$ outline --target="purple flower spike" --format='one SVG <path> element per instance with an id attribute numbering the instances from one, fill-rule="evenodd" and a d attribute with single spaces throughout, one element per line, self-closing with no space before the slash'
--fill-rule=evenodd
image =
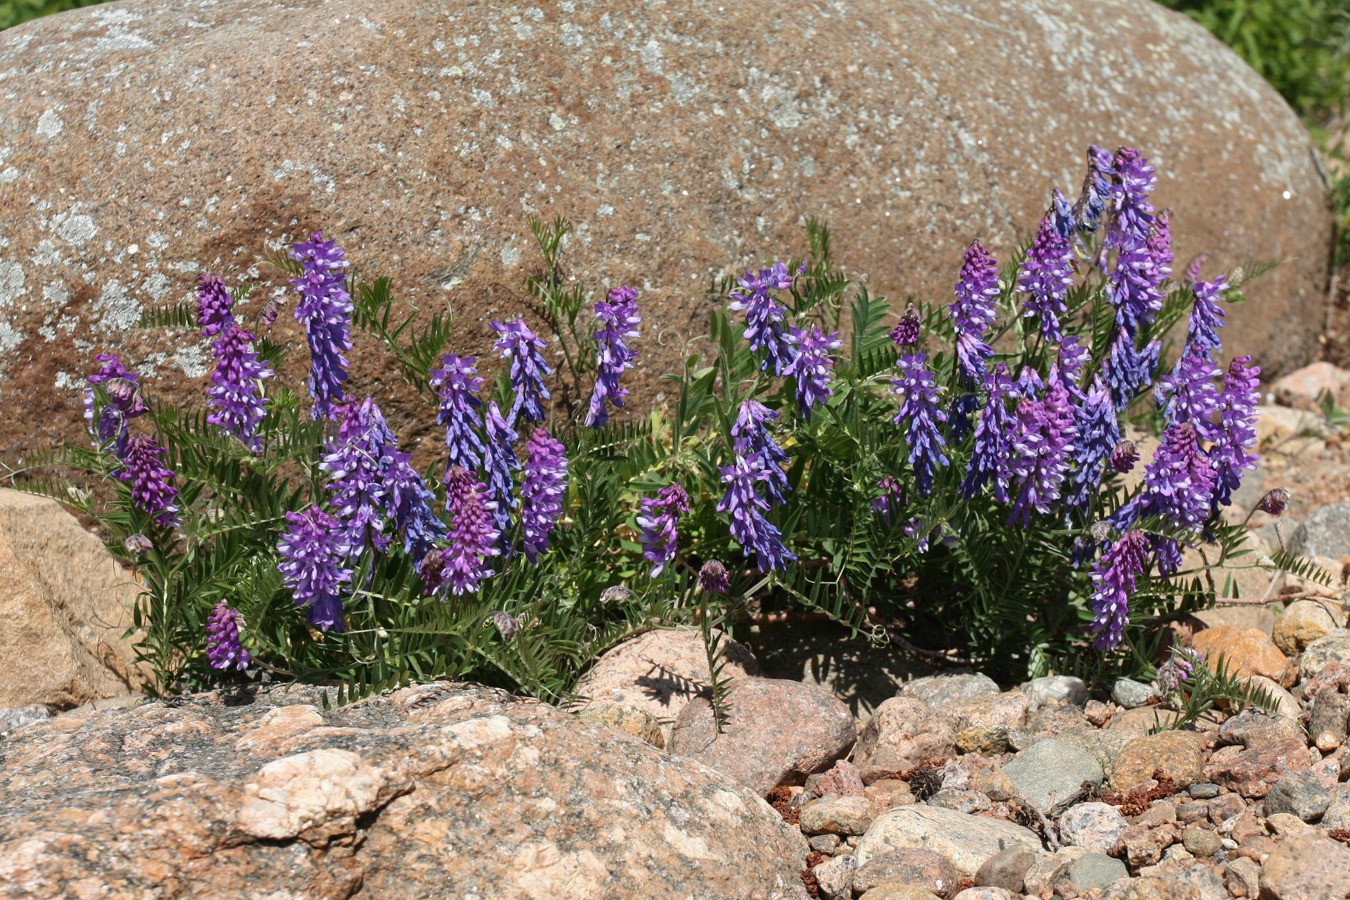
<path id="1" fill-rule="evenodd" d="M 1225 312 L 1219 304 L 1226 289 L 1225 276 L 1221 275 L 1209 282 L 1194 281 L 1192 288 L 1195 300 L 1189 320 L 1188 326 L 1187 345 L 1202 354 L 1208 359 L 1211 353 L 1220 350 L 1222 342 L 1217 329 L 1224 326 Z"/>
<path id="2" fill-rule="evenodd" d="M 563 511 L 563 498 L 567 485 L 568 464 L 563 445 L 552 437 L 548 430 L 538 427 L 527 442 L 522 490 L 522 526 L 524 550 L 528 560 L 532 563 L 548 549 L 550 536 Z"/>
<path id="3" fill-rule="evenodd" d="M 690 512 L 688 493 L 680 484 L 672 484 L 661 489 L 656 498 L 642 498 L 641 503 L 641 513 L 635 518 L 640 529 L 644 558 L 654 563 L 648 577 L 655 578 L 675 559 L 677 544 L 677 528 L 680 517 Z"/>
<path id="4" fill-rule="evenodd" d="M 1077 225 L 1074 212 L 1066 197 L 1059 189 L 1055 187 L 1052 191 L 1052 200 L 1051 209 L 1048 216 L 1052 221 L 1055 233 L 1068 245 L 1076 239 Z"/>
<path id="5" fill-rule="evenodd" d="M 905 424 L 907 428 L 908 460 L 915 469 L 916 486 L 920 496 L 929 496 L 938 466 L 947 466 L 949 460 L 942 452 L 945 442 L 938 425 L 947 422 L 947 414 L 937 408 L 937 390 L 933 373 L 924 368 L 927 360 L 926 354 L 905 354 L 897 362 L 902 377 L 893 381 L 892 392 L 903 399 L 894 420 L 895 424 Z"/>
<path id="6" fill-rule="evenodd" d="M 239 671 L 246 670 L 251 663 L 251 655 L 242 648 L 239 634 L 245 623 L 242 615 L 225 602 L 220 600 L 213 608 L 206 623 L 207 637 L 207 656 L 211 667 L 220 670 L 226 670 L 232 667 Z"/>
<path id="7" fill-rule="evenodd" d="M 1095 615 L 1091 628 L 1095 638 L 1095 644 L 1099 649 L 1110 650 L 1118 646 L 1123 638 L 1125 626 L 1128 622 L 1130 599 L 1135 590 L 1137 577 L 1145 571 L 1150 542 L 1143 532 L 1129 531 L 1113 544 L 1094 567 L 1092 604 Z"/>
<path id="8" fill-rule="evenodd" d="M 803 420 L 809 420 L 813 405 L 827 400 L 834 392 L 830 385 L 834 364 L 830 351 L 842 346 L 838 330 L 826 336 L 818 326 L 813 325 L 809 332 L 793 327 L 791 340 L 797 346 L 798 354 L 784 370 L 784 377 L 795 378 L 795 392 Z"/>
<path id="9" fill-rule="evenodd" d="M 1183 285 L 1192 286 L 1199 281 L 1204 266 L 1208 260 L 1208 254 L 1204 253 L 1200 253 L 1193 257 L 1187 265 L 1183 274 Z"/>
<path id="10" fill-rule="evenodd" d="M 274 375 L 270 366 L 259 358 L 253 346 L 254 336 L 231 324 L 216 339 L 213 349 L 216 366 L 211 378 L 213 386 L 207 390 L 208 404 L 217 410 L 208 415 L 207 421 L 219 427 L 228 435 L 238 438 L 255 454 L 262 452 L 263 442 L 257 431 L 265 413 L 266 401 L 262 395 L 261 380 Z"/>
<path id="11" fill-rule="evenodd" d="M 179 522 L 177 500 L 179 493 L 174 483 L 174 473 L 161 462 L 166 450 L 150 436 L 137 435 L 128 439 L 121 464 L 113 473 L 117 479 L 130 485 L 132 505 L 148 515 L 153 516 L 158 525 L 175 528 Z"/>
<path id="12" fill-rule="evenodd" d="M 892 475 L 885 475 L 876 483 L 877 495 L 873 497 L 872 504 L 873 510 L 881 515 L 886 523 L 890 524 L 892 520 L 892 514 L 904 507 L 904 493 L 902 485 Z"/>
<path id="13" fill-rule="evenodd" d="M 353 307 L 343 272 L 350 264 L 334 241 L 324 241 L 321 232 L 314 232 L 311 242 L 296 243 L 290 252 L 291 258 L 301 263 L 302 274 L 290 282 L 301 297 L 295 311 L 295 318 L 305 326 L 307 342 L 311 353 L 311 371 L 307 385 L 314 400 L 312 415 L 314 419 L 330 418 L 336 405 L 344 399 L 343 386 L 347 378 L 348 361 L 343 354 L 351 350 L 350 330 Z"/>
<path id="14" fill-rule="evenodd" d="M 319 468 L 330 474 L 328 489 L 332 495 L 332 505 L 342 530 L 342 542 L 354 556 L 370 545 L 378 552 L 386 551 L 391 540 L 382 534 L 386 521 L 388 489 L 385 483 L 387 456 L 394 446 L 393 438 L 378 407 L 371 398 L 361 402 L 351 401 L 338 408 L 342 417 L 334 442 L 327 445 Z"/>
<path id="15" fill-rule="evenodd" d="M 1059 318 L 1067 312 L 1066 302 L 1068 291 L 1073 286 L 1072 249 L 1068 239 L 1060 234 L 1054 215 L 1050 214 L 1042 219 L 1034 240 L 1021 266 L 1017 283 L 1018 290 L 1029 296 L 1023 308 L 1023 316 L 1039 316 L 1040 333 L 1047 342 L 1058 343 L 1063 340 Z"/>
<path id="16" fill-rule="evenodd" d="M 701 565 L 698 580 L 700 590 L 707 594 L 726 595 L 731 589 L 730 577 L 724 564 L 717 560 L 710 560 Z"/>
<path id="17" fill-rule="evenodd" d="M 1074 209 L 1074 217 L 1082 233 L 1093 234 L 1098 228 L 1110 197 L 1114 172 L 1111 154 L 1103 148 L 1093 145 L 1088 148 L 1087 154 L 1089 169 L 1082 187 L 1082 191 Z"/>
<path id="18" fill-rule="evenodd" d="M 492 573 L 487 564 L 487 559 L 500 554 L 497 545 L 499 537 L 493 521 L 493 503 L 487 499 L 487 488 L 465 469 L 455 466 L 447 476 L 446 487 L 451 519 L 450 546 L 427 555 L 422 562 L 421 575 L 429 593 L 441 592 L 448 588 L 451 594 L 458 595 L 475 591 Z"/>
<path id="19" fill-rule="evenodd" d="M 1073 451 L 1077 434 L 1073 407 L 1066 386 L 1058 377 L 1052 377 L 1042 400 L 1023 399 L 1019 404 L 1017 425 L 1012 437 L 1011 470 L 1018 493 L 1009 518 L 1009 524 L 1029 524 L 1032 510 L 1045 514 L 1052 511 L 1052 504 L 1060 498 L 1060 491 L 1069 469 L 1070 455 Z"/>
<path id="20" fill-rule="evenodd" d="M 983 380 L 986 360 L 993 355 L 993 349 L 983 340 L 995 317 L 995 302 L 999 293 L 997 263 L 979 241 L 974 241 L 965 253 L 959 281 L 955 287 L 956 299 L 949 308 L 949 316 L 954 320 L 956 333 L 956 351 L 962 373 L 969 383 L 978 384 Z"/>
<path id="21" fill-rule="evenodd" d="M 419 560 L 447 533 L 446 525 L 434 512 L 435 495 L 427 486 L 422 476 L 412 467 L 410 454 L 399 451 L 390 444 L 383 459 L 388 463 L 383 475 L 386 509 L 397 530 L 404 535 L 403 551 L 412 559 Z"/>
<path id="22" fill-rule="evenodd" d="M 755 556 L 757 568 L 761 573 L 785 569 L 787 563 L 797 559 L 783 544 L 780 532 L 763 514 L 771 507 L 758 493 L 757 484 L 768 477 L 763 460 L 757 455 L 746 457 L 738 455 L 732 465 L 720 468 L 722 484 L 727 485 L 727 492 L 717 506 L 717 511 L 731 514 L 731 534 L 741 546 L 745 557 Z"/>
<path id="23" fill-rule="evenodd" d="M 341 630 L 344 626 L 342 615 L 343 609 L 339 594 L 342 585 L 351 582 L 353 570 L 340 565 L 350 550 L 342 541 L 342 532 L 336 519 L 316 506 L 312 506 L 300 513 L 286 512 L 288 527 L 276 545 L 283 560 L 277 565 L 285 586 L 290 589 L 296 604 L 306 610 L 310 623 L 322 631 Z"/>
<path id="24" fill-rule="evenodd" d="M 1118 443 L 1111 453 L 1110 464 L 1112 471 L 1119 474 L 1127 474 L 1132 471 L 1139 458 L 1139 452 L 1136 445 L 1133 441 L 1126 440 Z"/>
<path id="25" fill-rule="evenodd" d="M 1215 439 L 1216 425 L 1212 420 L 1219 407 L 1219 393 L 1213 379 L 1222 373 L 1206 356 L 1197 352 L 1193 345 L 1188 345 L 1186 354 L 1178 360 L 1172 372 L 1160 379 L 1154 389 L 1155 398 L 1167 424 L 1189 422 L 1194 425 L 1202 442 Z"/>
<path id="26" fill-rule="evenodd" d="M 1087 392 L 1075 415 L 1077 438 L 1074 454 L 1075 468 L 1069 480 L 1069 487 L 1065 500 L 1066 507 L 1072 510 L 1087 510 L 1100 488 L 1105 464 L 1114 460 L 1113 452 L 1120 447 L 1120 422 L 1109 392 L 1099 377 Z"/>
<path id="27" fill-rule="evenodd" d="M 483 403 L 478 396 L 484 383 L 475 366 L 476 358 L 445 354 L 441 368 L 430 370 L 429 384 L 438 391 L 439 403 L 437 422 L 446 427 L 445 443 L 448 449 L 447 471 L 457 466 L 473 471 L 482 466 L 484 446 L 478 432 L 481 426 L 479 409 Z"/>
<path id="28" fill-rule="evenodd" d="M 527 422 L 541 423 L 546 417 L 543 402 L 552 398 L 542 379 L 553 371 L 541 354 L 548 344 L 540 338 L 519 318 L 506 323 L 491 322 L 490 327 L 500 335 L 494 346 L 500 355 L 510 362 L 510 381 L 516 397 L 509 414 L 508 421 L 512 426 L 521 412 Z"/>
<path id="29" fill-rule="evenodd" d="M 761 270 L 757 274 L 747 271 L 746 276 L 738 281 L 739 289 L 731 291 L 728 309 L 745 312 L 744 337 L 752 350 L 767 354 L 760 371 L 771 371 L 779 377 L 796 356 L 797 350 L 790 340 L 785 320 L 787 310 L 770 296 L 770 290 L 784 290 L 791 287 L 792 279 L 787 273 L 786 265 L 778 262 L 773 268 Z"/>
<path id="30" fill-rule="evenodd" d="M 637 327 L 641 321 L 636 301 L 638 291 L 626 286 L 621 286 L 609 291 L 606 301 L 597 301 L 593 307 L 601 326 L 595 333 L 597 344 L 597 377 L 584 424 L 589 427 L 600 427 L 608 422 L 607 402 L 621 409 L 630 390 L 619 385 L 619 379 L 624 371 L 633 367 L 637 354 L 628 347 L 627 341 L 640 337 Z"/>
<path id="31" fill-rule="evenodd" d="M 778 418 L 778 413 L 771 410 L 756 400 L 746 400 L 741 405 L 736 422 L 732 426 L 733 449 L 737 455 L 746 457 L 757 456 L 761 458 L 765 471 L 765 495 L 772 505 L 781 505 L 790 487 L 787 476 L 782 467 L 790 458 L 774 440 L 768 424 Z"/>
<path id="32" fill-rule="evenodd" d="M 1176 527 L 1197 531 L 1209 517 L 1215 490 L 1216 475 L 1209 458 L 1200 447 L 1195 426 L 1187 421 L 1167 427 L 1161 443 L 1145 470 L 1144 481 L 1140 493 L 1115 512 L 1112 518 L 1118 528 L 1128 527 L 1143 517 L 1157 516 Z"/>
<path id="33" fill-rule="evenodd" d="M 1136 148 L 1125 146 L 1118 150 L 1111 163 L 1113 174 L 1109 203 L 1113 215 L 1107 232 L 1107 248 L 1120 248 L 1131 242 L 1142 243 L 1147 239 L 1153 222 L 1154 209 L 1149 198 L 1156 185 L 1155 170 Z"/>
<path id="34" fill-rule="evenodd" d="M 1251 365 L 1251 356 L 1233 358 L 1224 379 L 1224 389 L 1219 402 L 1219 426 L 1210 455 L 1217 479 L 1214 496 L 1215 505 L 1230 505 L 1232 492 L 1240 486 L 1244 471 L 1255 469 L 1258 456 L 1250 452 L 1257 444 L 1256 422 L 1258 415 L 1260 368 Z"/>
<path id="35" fill-rule="evenodd" d="M 197 300 L 198 316 L 198 324 L 203 335 L 208 337 L 218 334 L 233 324 L 232 298 L 224 281 L 218 276 L 204 273 L 199 276 L 199 284 Z"/>
<path id="36" fill-rule="evenodd" d="M 1001 503 L 1008 502 L 1008 488 L 1012 477 L 1011 458 L 1011 439 L 1017 420 L 1007 407 L 1007 400 L 1015 394 L 1013 384 L 1004 365 L 1000 362 L 994 370 L 985 376 L 984 387 L 987 397 L 984 409 L 975 431 L 973 452 L 967 472 L 959 491 L 967 498 L 975 497 L 985 484 L 992 481 L 994 498 Z"/>
<path id="37" fill-rule="evenodd" d="M 901 349 L 917 345 L 919 340 L 922 321 L 919 311 L 914 307 L 908 307 L 895 327 L 890 331 L 889 335 L 896 347 Z"/>
<path id="38" fill-rule="evenodd" d="M 502 415 L 495 401 L 490 401 L 485 422 L 485 429 L 487 437 L 485 458 L 490 496 L 493 503 L 496 530 L 504 549 L 509 547 L 510 510 L 518 505 L 513 490 L 513 473 L 521 468 L 514 449 L 518 434 Z M 449 502 L 448 485 L 447 481 L 447 501 Z"/>
<path id="39" fill-rule="evenodd" d="M 1117 328 L 1109 350 L 1103 373 L 1104 380 L 1111 392 L 1114 404 L 1118 411 L 1124 411 L 1142 388 L 1151 383 L 1157 365 L 1160 343 L 1155 340 L 1141 350 L 1137 348 L 1134 339 L 1125 329 Z"/>
<path id="40" fill-rule="evenodd" d="M 127 422 L 148 412 L 138 385 L 138 375 L 127 370 L 116 355 L 101 354 L 96 356 L 96 361 L 103 364 L 99 372 L 87 378 L 88 385 L 84 392 L 84 415 L 95 446 L 111 448 L 118 458 L 124 457 L 128 433 Z M 98 426 L 93 426 L 96 401 L 96 386 L 101 384 L 106 398 L 99 412 Z"/>

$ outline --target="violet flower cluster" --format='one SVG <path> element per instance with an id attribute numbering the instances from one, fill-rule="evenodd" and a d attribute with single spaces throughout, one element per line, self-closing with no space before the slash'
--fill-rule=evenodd
<path id="1" fill-rule="evenodd" d="M 208 405 L 214 408 L 207 420 L 225 433 L 238 439 L 256 454 L 263 450 L 263 441 L 258 429 L 265 415 L 267 402 L 263 396 L 261 382 L 274 374 L 270 366 L 260 358 L 253 345 L 254 337 L 232 323 L 221 332 L 212 349 L 216 365 L 211 377 L 212 387 L 207 390 Z"/>
<path id="2" fill-rule="evenodd" d="M 674 483 L 660 489 L 656 498 L 643 498 L 640 503 L 641 512 L 635 519 L 641 531 L 641 540 L 644 558 L 653 564 L 648 576 L 655 579 L 675 559 L 677 548 L 677 530 L 680 517 L 688 514 L 690 510 L 688 494 L 680 484 Z"/>
<path id="3" fill-rule="evenodd" d="M 744 337 L 752 350 L 766 354 L 761 370 L 781 377 L 799 352 L 791 339 L 786 320 L 787 309 L 776 302 L 769 291 L 790 289 L 793 281 L 785 263 L 780 262 L 757 273 L 747 271 L 745 277 L 738 280 L 739 287 L 731 292 L 728 307 L 733 310 L 745 312 Z"/>
<path id="4" fill-rule="evenodd" d="M 493 502 L 488 499 L 487 487 L 465 469 L 455 466 L 446 477 L 446 486 L 451 522 L 448 547 L 428 555 L 424 561 L 421 574 L 430 592 L 439 593 L 446 590 L 455 595 L 473 592 L 492 574 L 487 564 L 488 559 L 501 553 L 497 545 L 499 536 L 494 523 Z"/>
<path id="5" fill-rule="evenodd" d="M 445 354 L 441 368 L 431 369 L 429 383 L 439 396 L 437 423 L 446 427 L 445 443 L 448 449 L 447 472 L 456 466 L 474 471 L 482 465 L 484 445 L 478 431 L 482 428 L 479 410 L 483 402 L 478 396 L 482 389 L 483 379 L 477 375 L 476 358 Z"/>
<path id="6" fill-rule="evenodd" d="M 792 326 L 790 339 L 797 349 L 797 356 L 784 368 L 783 375 L 795 380 L 795 394 L 803 420 L 808 420 L 814 405 L 825 401 L 835 393 L 830 385 L 835 361 L 829 352 L 842 346 L 838 330 L 827 335 L 817 326 L 812 325 L 809 331 Z"/>
<path id="7" fill-rule="evenodd" d="M 239 671 L 247 670 L 251 663 L 251 656 L 241 645 L 240 632 L 245 623 L 241 614 L 224 601 L 220 601 L 213 608 L 208 617 L 206 626 L 207 636 L 206 648 L 209 665 L 218 670 L 227 670 L 233 668 Z"/>
<path id="8" fill-rule="evenodd" d="M 527 443 L 521 498 L 522 508 L 521 519 L 524 551 L 529 562 L 533 563 L 548 549 L 550 536 L 563 511 L 563 498 L 566 490 L 568 467 L 564 446 L 552 437 L 548 429 L 536 428 Z"/>
<path id="9" fill-rule="evenodd" d="M 95 360 L 103 365 L 98 372 L 88 377 L 83 397 L 84 415 L 96 448 L 107 447 L 120 459 L 125 453 L 129 420 L 143 415 L 149 411 L 140 392 L 138 374 L 128 371 L 115 354 L 98 354 Z M 102 385 L 103 403 L 98 402 L 98 385 Z M 97 411 L 98 423 L 93 425 Z"/>
<path id="10" fill-rule="evenodd" d="M 788 456 L 775 441 L 769 429 L 769 424 L 778 418 L 778 414 L 758 401 L 751 399 L 742 402 L 736 419 L 731 428 L 734 452 L 739 456 L 756 458 L 764 469 L 765 496 L 772 505 L 781 505 L 791 488 L 782 465 L 789 461 Z"/>
<path id="11" fill-rule="evenodd" d="M 765 513 L 772 507 L 760 494 L 757 485 L 770 477 L 761 454 L 754 454 L 748 457 L 737 454 L 732 465 L 720 467 L 722 483 L 727 486 L 726 494 L 716 507 L 717 511 L 730 515 L 732 537 L 741 545 L 745 557 L 754 556 L 758 570 L 762 573 L 784 569 L 789 562 L 797 558 L 783 543 L 781 532 L 767 519 Z"/>
<path id="12" fill-rule="evenodd" d="M 542 423 L 546 417 L 543 402 L 552 398 L 542 379 L 553 372 L 541 353 L 548 345 L 532 331 L 521 318 L 504 323 L 492 321 L 489 326 L 500 336 L 493 346 L 509 364 L 509 377 L 516 398 L 509 412 L 508 422 L 512 425 L 521 414 L 527 422 Z"/>
<path id="13" fill-rule="evenodd" d="M 640 337 L 637 327 L 641 322 L 636 301 L 638 291 L 626 286 L 621 286 L 609 291 L 606 300 L 596 302 L 594 306 L 595 315 L 601 326 L 595 333 L 597 345 L 597 374 L 585 421 L 587 427 L 600 427 L 608 422 L 608 404 L 621 408 L 630 391 L 618 383 L 623 371 L 633 367 L 637 354 L 628 347 L 627 341 Z"/>
<path id="14" fill-rule="evenodd" d="M 325 241 L 321 232 L 315 232 L 310 242 L 298 242 L 291 248 L 290 257 L 301 264 L 301 275 L 290 282 L 301 296 L 294 317 L 304 325 L 311 358 L 311 369 L 308 385 L 313 400 L 312 415 L 315 419 L 330 418 L 337 404 L 344 400 L 344 384 L 347 379 L 348 360 L 343 354 L 351 350 L 350 329 L 353 310 L 352 299 L 346 286 L 344 271 L 350 264 L 334 241 Z"/>
<path id="15" fill-rule="evenodd" d="M 323 632 L 344 628 L 343 605 L 340 596 L 341 587 L 352 580 L 353 570 L 342 564 L 350 553 L 342 538 L 344 531 L 332 516 L 317 506 L 312 506 L 301 512 L 286 512 L 287 528 L 278 541 L 277 548 L 281 558 L 278 568 L 297 605 L 304 609 L 311 624 Z"/>
<path id="16" fill-rule="evenodd" d="M 947 413 L 938 407 L 938 393 L 934 373 L 925 368 L 928 355 L 904 353 L 897 362 L 902 377 L 893 380 L 893 392 L 903 398 L 894 420 L 895 424 L 905 424 L 908 449 L 908 460 L 914 470 L 918 495 L 927 497 L 931 492 L 934 478 L 939 467 L 948 465 L 949 459 L 942 451 L 946 443 L 940 426 L 948 421 Z"/>
<path id="17" fill-rule="evenodd" d="M 130 486 L 130 495 L 133 506 L 150 516 L 162 527 L 176 527 L 179 523 L 177 502 L 179 495 L 174 472 L 165 466 L 161 459 L 166 453 L 165 448 L 156 440 L 146 435 L 136 435 L 127 439 L 119 466 L 112 472 L 116 478 Z"/>

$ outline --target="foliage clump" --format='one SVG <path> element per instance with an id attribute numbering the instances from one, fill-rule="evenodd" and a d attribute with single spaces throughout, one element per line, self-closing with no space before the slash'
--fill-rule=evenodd
<path id="1" fill-rule="evenodd" d="M 55 451 L 46 463 L 83 469 L 105 488 L 75 502 L 102 522 L 114 550 L 135 567 L 144 590 L 135 614 L 141 652 L 167 692 L 250 678 L 304 679 L 339 685 L 344 698 L 429 677 L 473 678 L 559 699 L 593 657 L 633 633 L 671 623 L 699 624 L 716 673 L 722 632 L 747 605 L 797 605 L 932 658 L 969 660 L 1004 678 L 1035 676 L 1088 659 L 1131 672 L 1139 667 L 1141 635 L 1161 618 L 1212 602 L 1222 590 L 1189 548 L 1205 547 L 1212 564 L 1238 559 L 1242 529 L 1221 516 L 1244 472 L 1253 466 L 1256 367 L 1245 356 L 1217 366 L 1224 312 L 1249 276 L 1173 277 L 1168 213 L 1152 208 L 1153 169 L 1136 149 L 1092 150 L 1076 204 L 1056 190 L 1033 239 L 1001 267 L 980 241 L 969 245 L 950 302 L 911 302 L 901 314 L 833 266 L 828 229 L 812 221 L 806 258 L 772 263 L 712 287 L 727 303 L 711 313 L 710 352 L 687 355 L 672 408 L 612 420 L 629 395 L 622 381 L 642 352 L 639 292 L 621 285 L 590 305 L 585 287 L 565 279 L 559 259 L 568 223 L 533 223 L 544 265 L 526 281 L 541 333 L 521 318 L 495 323 L 496 382 L 479 373 L 488 362 L 448 351 L 467 336 L 444 315 L 396 318 L 387 280 L 357 281 L 339 247 L 317 234 L 271 261 L 290 275 L 311 364 L 305 393 L 280 384 L 274 373 L 290 348 L 264 337 L 279 309 L 272 300 L 248 321 L 244 285 L 230 293 L 218 276 L 202 277 L 197 304 L 153 311 L 144 324 L 200 327 L 215 343 L 207 413 L 190 414 L 155 396 L 117 357 L 103 356 L 85 394 L 92 445 Z M 374 334 L 444 428 L 445 447 L 432 467 L 418 472 L 373 397 L 349 395 L 351 328 Z M 1160 448 L 1143 465 L 1125 430 L 1129 415 L 1161 432 Z M 1164 361 L 1167 334 L 1184 322 L 1186 339 L 1173 364 Z M 29 478 L 24 485 L 70 500 L 63 485 Z"/>

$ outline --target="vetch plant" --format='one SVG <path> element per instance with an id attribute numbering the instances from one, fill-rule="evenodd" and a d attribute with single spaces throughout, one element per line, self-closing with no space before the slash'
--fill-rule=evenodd
<path id="1" fill-rule="evenodd" d="M 1241 529 L 1220 515 L 1253 459 L 1257 367 L 1244 356 L 1217 370 L 1224 305 L 1240 300 L 1241 277 L 1170 284 L 1169 216 L 1150 205 L 1155 173 L 1139 151 L 1091 149 L 1085 186 L 1074 205 L 1055 191 L 1031 242 L 1002 264 L 978 241 L 970 243 L 947 301 L 912 301 L 901 315 L 833 268 L 828 229 L 810 222 L 807 258 L 775 261 L 718 284 L 707 343 L 691 342 L 672 408 L 634 416 L 625 379 L 642 353 L 640 295 L 622 284 L 595 298 L 558 263 L 568 223 L 532 223 L 544 265 L 526 280 L 529 316 L 467 330 L 443 314 L 395 319 L 388 281 L 358 282 L 341 247 L 316 233 L 273 260 L 290 277 L 310 368 L 303 393 L 276 377 L 290 346 L 257 336 L 278 311 L 272 302 L 250 323 L 241 312 L 248 289 L 203 276 L 195 304 L 149 313 L 146 325 L 197 326 L 215 345 L 205 413 L 187 414 L 149 393 L 138 372 L 105 355 L 89 378 L 85 413 L 93 445 L 61 449 L 44 462 L 83 469 L 103 487 L 78 505 L 101 519 L 111 548 L 138 571 L 145 590 L 136 611 L 140 655 L 154 666 L 164 693 L 244 679 L 304 679 L 337 685 L 343 699 L 428 677 L 476 678 L 559 700 L 592 658 L 630 635 L 667 624 L 698 624 L 716 675 L 722 636 L 746 605 L 798 605 L 933 659 L 971 661 L 1005 678 L 1040 675 L 1087 656 L 1137 672 L 1141 636 L 1162 618 L 1212 602 L 1222 590 L 1193 549 L 1224 565 L 1241 557 Z M 376 339 L 445 433 L 435 453 L 415 463 L 349 359 L 354 328 Z M 1121 478 L 1137 465 L 1137 447 L 1125 438 L 1128 416 L 1163 423 L 1162 441 L 1135 488 Z M 1166 335 L 1187 319 L 1186 340 L 1173 362 L 1163 362 Z M 72 502 L 63 485 L 30 478 L 21 484 Z M 715 677 L 714 701 L 720 723 L 729 684 Z M 497 358 L 463 355 L 490 340 Z"/>

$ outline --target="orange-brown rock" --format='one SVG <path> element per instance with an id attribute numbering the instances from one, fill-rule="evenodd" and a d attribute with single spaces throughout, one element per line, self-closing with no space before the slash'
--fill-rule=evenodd
<path id="1" fill-rule="evenodd" d="M 1221 656 L 1224 660 L 1229 674 L 1239 678 L 1262 676 L 1278 681 L 1283 681 L 1289 673 L 1288 659 L 1265 633 L 1255 628 L 1234 626 L 1219 626 L 1198 631 L 1191 639 L 1192 648 L 1203 652 L 1212 666 L 1216 664 Z"/>
<path id="2" fill-rule="evenodd" d="M 98 350 L 120 351 L 158 393 L 183 398 L 204 389 L 210 348 L 193 333 L 143 335 L 131 329 L 145 308 L 190 299 L 200 270 L 285 288 L 276 272 L 251 268 L 262 255 L 318 228 L 342 243 L 363 277 L 389 276 L 395 296 L 421 313 L 455 312 L 457 352 L 485 351 L 488 322 L 523 311 L 521 278 L 538 265 L 526 227 L 529 216 L 568 215 L 578 226 L 565 251 L 565 273 L 599 289 L 625 281 L 642 288 L 643 322 L 632 405 L 654 405 L 706 326 L 708 281 L 770 258 L 805 253 L 804 218 L 830 220 L 839 264 L 868 276 L 873 293 L 948 300 L 967 242 L 981 237 L 1002 261 L 1033 231 L 1055 185 L 1076 196 L 1087 145 L 1135 144 L 1160 167 L 1157 206 L 1173 208 L 1178 269 L 1195 253 L 1208 252 L 1210 276 L 1252 259 L 1290 261 L 1249 287 L 1253 303 L 1229 310 L 1226 346 L 1255 355 L 1268 376 L 1305 364 L 1316 354 L 1332 224 L 1311 140 L 1275 91 L 1197 23 L 1145 0 L 989 0 L 972 16 L 960 5 L 872 0 L 830 5 L 751 2 L 708 5 L 582 2 L 525 6 L 445 0 L 177 0 L 173 5 L 127 0 L 35 21 L 0 34 L 0 390 L 29 414 L 0 418 L 0 453 L 10 459 L 47 440 L 80 436 L 78 389 Z M 384 409 L 406 445 L 435 452 L 434 414 L 405 388 Z M 361 338 L 353 355 L 353 391 L 399 382 L 391 360 Z M 287 309 L 269 336 L 299 337 Z M 293 354 L 283 377 L 297 376 L 305 353 Z M 256 311 L 268 287 L 249 298 Z"/>
<path id="3" fill-rule="evenodd" d="M 534 897 L 665 896 L 806 897 L 798 876 L 806 841 L 753 792 L 701 766 L 672 758 L 640 740 L 530 701 L 478 686 L 436 682 L 324 712 L 318 690 L 306 688 L 227 696 L 213 694 L 32 724 L 0 743 L 0 897 L 348 897 L 527 896 Z"/>

